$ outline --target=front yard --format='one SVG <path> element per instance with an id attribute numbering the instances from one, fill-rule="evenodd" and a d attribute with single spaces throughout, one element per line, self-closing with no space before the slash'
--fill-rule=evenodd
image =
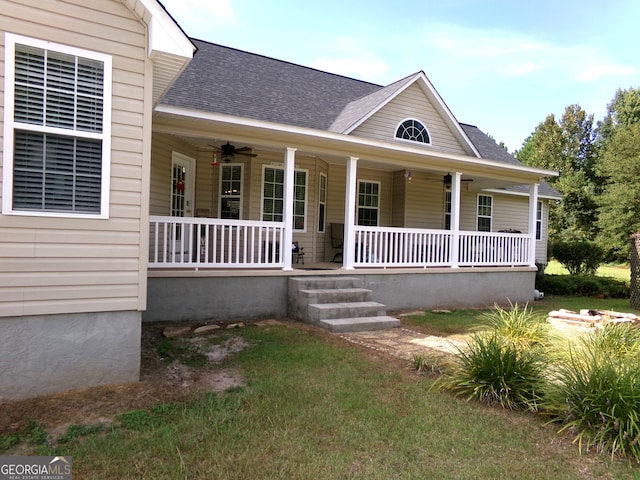
<path id="1" fill-rule="evenodd" d="M 102 399 L 111 398 L 110 408 L 100 407 L 99 396 L 85 392 L 88 401 L 82 405 L 82 391 L 71 394 L 76 417 L 59 415 L 54 423 L 55 410 L 45 415 L 51 401 L 63 411 L 64 395 L 31 402 L 32 420 L 13 428 L 5 422 L 0 433 L 0 454 L 73 455 L 74 478 L 118 479 L 125 478 L 202 478 L 241 479 L 281 478 L 294 479 L 323 478 L 401 479 L 410 478 L 465 479 L 494 478 L 534 479 L 639 478 L 639 466 L 590 452 L 581 456 L 568 435 L 557 434 L 557 426 L 547 425 L 537 416 L 464 402 L 446 393 L 430 390 L 433 379 L 417 374 L 409 362 L 346 343 L 337 336 L 296 323 L 283 321 L 209 333 L 195 340 L 154 338 L 144 363 L 166 376 L 165 388 L 155 387 L 156 402 L 134 389 L 117 409 L 118 386 L 100 391 Z M 470 310 L 405 318 L 403 326 L 444 336 L 465 335 L 484 322 L 481 311 Z M 532 307 L 547 311 L 558 308 L 601 308 L 629 311 L 623 300 L 590 300 L 588 305 L 579 306 L 570 298 L 547 298 Z M 237 383 L 223 393 L 215 393 L 212 384 L 203 380 L 233 375 Z M 230 345 L 243 345 L 222 357 L 214 353 Z M 2 404 L 6 417 L 20 403 Z M 157 358 L 159 349 L 167 360 Z"/>

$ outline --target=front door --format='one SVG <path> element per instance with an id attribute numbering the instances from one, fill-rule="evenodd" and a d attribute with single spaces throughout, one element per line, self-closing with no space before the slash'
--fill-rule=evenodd
<path id="1" fill-rule="evenodd" d="M 171 205 L 170 215 L 177 217 L 193 217 L 194 213 L 194 189 L 195 167 L 195 160 L 191 158 L 176 152 L 172 152 L 171 177 Z M 181 225 L 177 225 L 172 233 L 173 245 L 172 255 L 175 251 L 175 261 L 180 262 L 189 260 L 192 247 L 188 230 L 183 229 Z"/>

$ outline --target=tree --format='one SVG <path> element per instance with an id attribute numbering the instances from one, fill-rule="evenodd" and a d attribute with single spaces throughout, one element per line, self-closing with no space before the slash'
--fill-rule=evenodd
<path id="1" fill-rule="evenodd" d="M 598 240 L 610 260 L 629 261 L 629 235 L 640 230 L 640 121 L 630 125 L 616 127 L 604 146 L 599 165 L 598 173 L 604 180 L 603 191 L 599 199 L 600 204 L 598 222 L 600 233 Z"/>
<path id="2" fill-rule="evenodd" d="M 578 105 L 569 105 L 560 120 L 556 121 L 555 116 L 551 114 L 538 126 L 517 154 L 518 159 L 527 165 L 559 171 L 559 177 L 549 178 L 549 183 L 563 195 L 563 201 L 553 206 L 550 212 L 549 236 L 566 241 L 578 239 L 593 238 L 597 232 L 595 196 L 597 191 L 597 177 L 595 173 L 596 154 L 595 137 L 593 126 L 593 115 L 589 115 Z"/>
<path id="3" fill-rule="evenodd" d="M 601 185 L 601 190 L 598 201 L 598 225 L 601 232 L 598 238 L 599 243 L 606 253 L 609 260 L 628 261 L 629 253 L 629 234 L 640 231 L 640 212 L 637 211 L 640 204 L 640 88 L 631 88 L 627 90 L 618 89 L 611 103 L 607 107 L 607 114 L 598 127 L 599 163 L 596 171 Z"/>

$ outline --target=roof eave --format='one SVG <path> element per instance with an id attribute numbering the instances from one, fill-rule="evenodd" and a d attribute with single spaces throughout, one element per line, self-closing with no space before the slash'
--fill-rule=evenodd
<path id="1" fill-rule="evenodd" d="M 158 102 L 186 67 L 193 57 L 196 48 L 189 38 L 167 11 L 157 0 L 123 0 L 124 4 L 148 27 L 148 35 L 147 55 L 153 62 L 153 102 L 155 106 Z"/>
<path id="2" fill-rule="evenodd" d="M 457 167 L 463 170 L 465 166 L 469 168 L 479 168 L 502 172 L 510 172 L 530 178 L 531 180 L 557 176 L 558 172 L 528 166 L 502 163 L 498 161 L 469 156 L 439 152 L 404 144 L 387 142 L 304 127 L 299 127 L 228 115 L 200 111 L 160 104 L 155 109 L 155 113 L 182 120 L 200 120 L 212 123 L 223 130 L 228 129 L 230 135 L 254 135 L 264 140 L 266 145 L 270 144 L 274 146 L 281 145 L 283 141 L 289 142 L 293 148 L 300 145 L 316 145 L 331 154 L 397 160 L 401 157 L 405 157 L 405 161 L 410 163 L 412 159 L 427 158 L 436 165 L 452 171 Z M 183 133 L 187 135 L 193 133 L 190 125 Z M 169 129 L 164 133 L 181 133 Z"/>

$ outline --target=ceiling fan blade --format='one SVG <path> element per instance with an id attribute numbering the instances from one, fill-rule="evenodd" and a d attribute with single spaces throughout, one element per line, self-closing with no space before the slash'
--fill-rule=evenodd
<path id="1" fill-rule="evenodd" d="M 238 155 L 252 157 L 257 157 L 258 155 L 258 154 L 247 152 L 242 152 L 238 150 L 236 150 L 235 154 Z"/>

